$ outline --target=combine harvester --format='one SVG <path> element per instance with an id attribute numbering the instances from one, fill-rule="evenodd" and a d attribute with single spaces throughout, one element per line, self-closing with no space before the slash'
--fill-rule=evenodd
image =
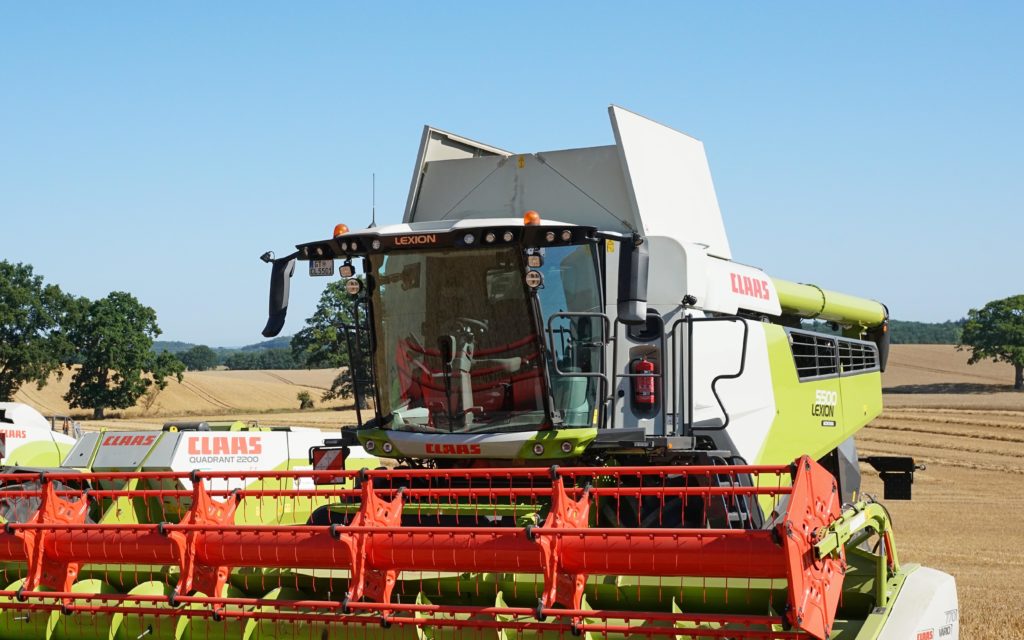
<path id="1" fill-rule="evenodd" d="M 227 467 L 190 471 L 150 466 L 119 474 L 69 459 L 86 472 L 49 472 L 39 477 L 38 510 L 0 533 L 0 558 L 16 581 L 0 594 L 0 638 L 405 638 L 412 639 L 589 637 L 933 640 L 959 637 L 955 581 L 941 572 L 899 562 L 886 509 L 861 492 L 853 434 L 881 412 L 880 374 L 888 354 L 887 311 L 879 303 L 777 279 L 732 259 L 701 142 L 613 106 L 615 145 L 519 155 L 430 128 L 424 132 L 403 224 L 336 233 L 272 262 L 271 313 L 264 335 L 275 336 L 284 326 L 289 280 L 299 259 L 317 276 L 342 275 L 358 309 L 351 358 L 372 364 L 374 417 L 308 453 L 315 470 L 264 471 Z M 891 497 L 909 497 L 914 464 L 904 458 L 873 458 Z M 360 452 L 392 460 L 389 468 L 353 470 Z M 811 317 L 832 323 L 841 336 L 805 330 L 800 322 Z"/>

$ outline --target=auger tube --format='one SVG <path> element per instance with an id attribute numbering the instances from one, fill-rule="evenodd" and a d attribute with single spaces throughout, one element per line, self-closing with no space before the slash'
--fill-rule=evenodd
<path id="1" fill-rule="evenodd" d="M 803 318 L 824 320 L 846 326 L 859 326 L 866 329 L 882 325 L 888 317 L 884 305 L 876 301 L 824 289 L 812 284 L 805 284 L 774 278 L 772 278 L 784 314 L 793 315 Z"/>

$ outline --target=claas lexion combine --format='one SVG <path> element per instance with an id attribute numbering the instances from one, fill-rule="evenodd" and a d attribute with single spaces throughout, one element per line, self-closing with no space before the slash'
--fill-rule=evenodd
<path id="1" fill-rule="evenodd" d="M 24 517 L 9 520 L 0 537 L 0 554 L 11 579 L 0 597 L 0 636 L 71 638 L 527 638 L 597 637 L 956 639 L 958 610 L 954 580 L 942 572 L 900 562 L 886 509 L 862 492 L 853 434 L 881 412 L 880 377 L 888 352 L 887 310 L 876 302 L 782 280 L 733 260 L 701 142 L 632 113 L 612 106 L 613 145 L 528 154 L 512 153 L 428 127 L 423 135 L 403 223 L 352 231 L 340 224 L 331 238 L 306 244 L 272 263 L 270 317 L 263 335 L 274 336 L 284 327 L 289 283 L 298 261 L 308 262 L 310 276 L 343 276 L 357 319 L 348 327 L 356 392 L 374 414 L 334 439 L 310 445 L 307 468 L 284 464 L 271 469 L 217 462 L 248 446 L 244 432 L 221 431 L 192 471 L 176 452 L 204 432 L 172 431 L 167 444 L 121 442 L 144 448 L 123 472 L 95 464 L 97 443 L 86 444 L 62 469 L 37 474 L 13 496 L 34 501 Z M 909 498 L 914 467 L 909 459 L 873 458 L 891 498 Z M 830 333 L 807 330 L 803 319 L 830 322 Z"/>

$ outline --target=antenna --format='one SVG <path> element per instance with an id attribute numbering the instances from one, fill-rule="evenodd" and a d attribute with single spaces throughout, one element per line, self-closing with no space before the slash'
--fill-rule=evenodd
<path id="1" fill-rule="evenodd" d="M 375 216 L 375 173 L 372 173 L 372 212 L 371 223 L 368 228 L 372 228 L 376 227 Z"/>

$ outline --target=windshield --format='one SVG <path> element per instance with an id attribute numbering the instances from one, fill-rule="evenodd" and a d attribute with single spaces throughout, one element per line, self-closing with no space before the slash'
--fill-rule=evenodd
<path id="1" fill-rule="evenodd" d="M 559 412 L 563 427 L 581 427 L 597 425 L 601 386 L 598 380 L 603 368 L 603 344 L 606 338 L 601 319 L 593 315 L 571 315 L 576 314 L 596 314 L 601 312 L 600 282 L 597 276 L 596 257 L 592 245 L 549 247 L 542 254 L 543 263 L 540 270 L 544 277 L 544 285 L 539 292 L 541 312 L 550 340 L 549 367 L 554 409 Z"/>
<path id="2" fill-rule="evenodd" d="M 376 340 L 375 359 L 382 415 L 392 414 L 391 429 L 436 432 L 463 432 L 535 430 L 549 423 L 545 409 L 545 386 L 536 323 L 524 281 L 522 254 L 518 246 L 471 249 L 465 248 L 369 255 L 373 285 L 371 295 Z"/>

